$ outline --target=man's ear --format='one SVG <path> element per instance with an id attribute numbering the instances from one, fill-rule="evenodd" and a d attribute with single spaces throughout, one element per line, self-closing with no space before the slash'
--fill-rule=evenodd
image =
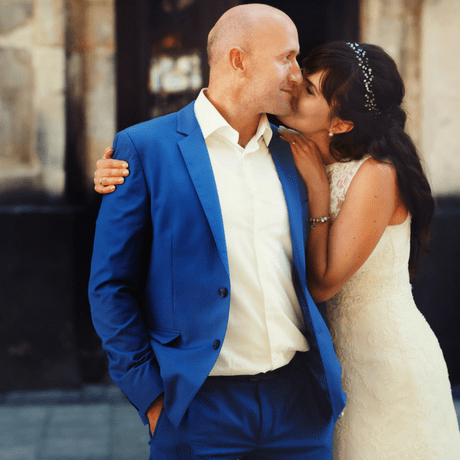
<path id="1" fill-rule="evenodd" d="M 330 132 L 334 132 L 332 133 L 337 134 L 345 133 L 351 131 L 354 127 L 354 123 L 350 121 L 346 121 L 341 119 L 337 117 L 334 117 L 331 123 Z"/>
<path id="2" fill-rule="evenodd" d="M 233 69 L 238 71 L 244 71 L 245 69 L 245 60 L 246 54 L 244 50 L 239 47 L 233 47 L 230 51 L 229 55 L 230 63 Z"/>

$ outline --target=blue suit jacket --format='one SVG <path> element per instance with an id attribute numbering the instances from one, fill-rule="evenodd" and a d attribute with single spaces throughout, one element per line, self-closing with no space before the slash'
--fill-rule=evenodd
<path id="1" fill-rule="evenodd" d="M 213 367 L 224 339 L 228 320 L 231 288 L 223 222 L 213 172 L 203 136 L 195 116 L 192 103 L 179 112 L 134 126 L 117 134 L 114 143 L 115 157 L 129 161 L 130 173 L 123 185 L 112 194 L 104 196 L 98 217 L 89 290 L 93 321 L 108 356 L 111 377 L 138 410 L 143 421 L 147 423 L 145 412 L 154 399 L 164 391 L 165 410 L 175 427 L 179 424 L 189 404 Z M 334 351 L 329 332 L 306 288 L 305 249 L 308 214 L 305 186 L 298 176 L 288 144 L 280 139 L 276 127 L 270 148 L 283 188 L 288 209 L 294 258 L 293 278 L 307 327 L 307 338 L 312 349 L 306 354 L 309 366 L 334 417 L 339 415 L 345 405 L 340 379 L 341 368 Z M 230 294 L 222 297 L 222 288 Z"/>

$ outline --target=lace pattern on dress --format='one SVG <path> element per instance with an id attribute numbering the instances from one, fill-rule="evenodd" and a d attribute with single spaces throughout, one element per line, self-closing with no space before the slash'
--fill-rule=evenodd
<path id="1" fill-rule="evenodd" d="M 359 168 L 367 159 L 372 157 L 369 155 L 365 155 L 361 160 L 345 162 L 337 162 L 326 166 L 326 174 L 328 178 L 330 186 L 330 211 L 331 219 L 335 220 L 345 200 L 345 196 L 352 180 Z"/>

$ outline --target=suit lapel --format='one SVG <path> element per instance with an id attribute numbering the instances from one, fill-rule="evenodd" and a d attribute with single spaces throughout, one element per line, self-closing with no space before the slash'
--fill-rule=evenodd
<path id="1" fill-rule="evenodd" d="M 288 210 L 293 256 L 293 263 L 295 272 L 297 279 L 297 292 L 304 300 L 301 304 L 303 309 L 305 322 L 309 331 L 313 334 L 308 339 L 316 341 L 316 333 L 312 318 L 310 301 L 311 297 L 306 294 L 306 263 L 305 259 L 306 239 L 308 228 L 306 224 L 308 217 L 308 206 L 306 190 L 302 183 L 299 187 L 300 177 L 295 166 L 290 149 L 289 144 L 279 138 L 276 128 L 272 127 L 274 131 L 274 134 L 270 144 L 270 151 L 274 160 L 283 189 Z M 317 307 L 313 303 L 313 308 Z"/>
<path id="2" fill-rule="evenodd" d="M 305 257 L 305 246 L 304 235 L 306 235 L 305 215 L 308 211 L 302 198 L 306 199 L 306 194 L 303 188 L 299 190 L 298 178 L 298 174 L 289 148 L 289 144 L 281 140 L 274 129 L 274 133 L 270 145 L 270 149 L 283 189 L 288 211 L 292 244 L 294 264 L 302 284 L 306 278 Z"/>
<path id="3" fill-rule="evenodd" d="M 213 172 L 207 148 L 200 128 L 194 113 L 194 102 L 178 113 L 178 131 L 186 135 L 178 144 L 185 162 L 192 181 L 206 216 L 216 243 L 220 256 L 229 274 L 228 259 L 223 222 L 217 189 Z"/>

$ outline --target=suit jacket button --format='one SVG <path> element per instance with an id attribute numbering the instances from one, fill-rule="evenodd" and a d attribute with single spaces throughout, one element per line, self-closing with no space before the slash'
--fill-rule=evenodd
<path id="1" fill-rule="evenodd" d="M 225 288 L 220 288 L 218 292 L 220 296 L 220 297 L 225 298 L 227 296 L 228 292 L 229 291 Z"/>
<path id="2" fill-rule="evenodd" d="M 216 340 L 218 339 L 214 340 L 213 345 L 213 349 L 216 350 L 220 347 L 220 340 Z"/>

